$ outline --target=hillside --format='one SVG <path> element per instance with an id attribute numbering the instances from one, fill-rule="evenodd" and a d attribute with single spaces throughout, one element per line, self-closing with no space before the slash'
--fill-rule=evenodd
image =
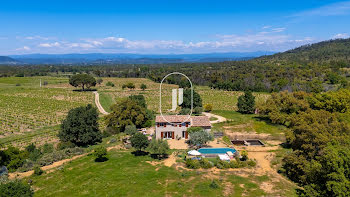
<path id="1" fill-rule="evenodd" d="M 292 62 L 297 63 L 311 63 L 309 62 L 318 63 L 343 62 L 347 64 L 350 63 L 350 38 L 346 39 L 340 39 L 324 41 L 318 43 L 306 45 L 284 52 L 275 54 L 274 55 L 259 57 L 254 60 L 265 62 L 276 63 L 288 63 Z"/>
<path id="2" fill-rule="evenodd" d="M 0 64 L 10 64 L 18 62 L 14 59 L 10 57 L 6 56 L 0 56 Z"/>

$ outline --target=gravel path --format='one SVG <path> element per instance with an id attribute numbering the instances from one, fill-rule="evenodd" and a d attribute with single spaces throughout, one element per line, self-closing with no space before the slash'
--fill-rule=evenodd
<path id="1" fill-rule="evenodd" d="M 209 122 L 212 124 L 216 123 L 225 122 L 227 119 L 224 117 L 217 115 L 207 112 L 203 112 L 204 115 L 210 117 L 208 118 L 213 117 L 217 118 L 217 120 L 211 121 Z"/>
<path id="2" fill-rule="evenodd" d="M 92 92 L 95 94 L 95 103 L 97 107 L 101 114 L 102 113 L 104 115 L 108 115 L 109 113 L 105 111 L 101 104 L 100 105 L 99 97 L 99 93 L 96 91 Z"/>

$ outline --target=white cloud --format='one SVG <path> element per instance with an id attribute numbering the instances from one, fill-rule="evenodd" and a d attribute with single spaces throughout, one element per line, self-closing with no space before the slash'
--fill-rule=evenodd
<path id="1" fill-rule="evenodd" d="M 43 43 L 39 44 L 39 47 L 51 48 L 52 47 L 59 47 L 62 45 L 58 42 L 53 42 L 55 43 Z"/>
<path id="2" fill-rule="evenodd" d="M 345 33 L 340 33 L 335 35 L 331 38 L 334 39 L 347 38 L 349 38 L 349 34 Z"/>
<path id="3" fill-rule="evenodd" d="M 283 33 L 287 29 L 283 27 L 271 28 L 273 27 L 268 27 L 264 32 L 252 33 L 240 35 L 236 34 L 221 35 L 217 35 L 210 40 L 188 41 L 188 42 L 181 40 L 130 40 L 126 38 L 120 37 L 90 38 L 80 39 L 76 41 L 69 41 L 59 40 L 55 42 L 35 43 L 27 46 L 32 47 L 31 52 L 36 53 L 70 53 L 83 52 L 120 53 L 206 53 L 217 52 L 248 51 L 256 51 L 260 50 L 265 51 L 282 51 L 297 47 L 301 45 L 310 43 L 315 40 L 309 37 L 298 38 L 294 38 L 290 35 Z"/>
<path id="4" fill-rule="evenodd" d="M 292 15 L 292 17 L 296 17 L 315 16 L 332 16 L 345 15 L 350 14 L 350 1 L 342 1 L 344 2 L 339 2 L 331 4 L 330 4 L 320 7 L 314 9 L 308 10 Z"/>
<path id="5" fill-rule="evenodd" d="M 24 47 L 18 48 L 17 47 L 16 51 L 27 51 L 31 50 L 31 48 L 27 46 L 22 46 Z"/>

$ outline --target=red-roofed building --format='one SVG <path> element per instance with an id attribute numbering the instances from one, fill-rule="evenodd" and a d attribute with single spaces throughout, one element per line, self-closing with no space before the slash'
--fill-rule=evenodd
<path id="1" fill-rule="evenodd" d="M 188 134 L 187 129 L 190 127 L 201 127 L 207 131 L 209 132 L 211 129 L 211 124 L 208 117 L 206 116 L 199 116 L 179 115 L 167 115 L 163 116 L 156 116 L 156 125 L 155 134 L 157 139 L 177 139 L 179 138 L 188 139 Z"/>

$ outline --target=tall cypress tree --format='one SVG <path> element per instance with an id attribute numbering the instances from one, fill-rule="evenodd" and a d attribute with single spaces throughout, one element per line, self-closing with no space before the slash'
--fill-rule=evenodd
<path id="1" fill-rule="evenodd" d="M 250 91 L 246 91 L 245 93 L 238 98 L 238 104 L 237 102 L 238 111 L 245 114 L 253 114 L 255 111 L 255 98 Z"/>

